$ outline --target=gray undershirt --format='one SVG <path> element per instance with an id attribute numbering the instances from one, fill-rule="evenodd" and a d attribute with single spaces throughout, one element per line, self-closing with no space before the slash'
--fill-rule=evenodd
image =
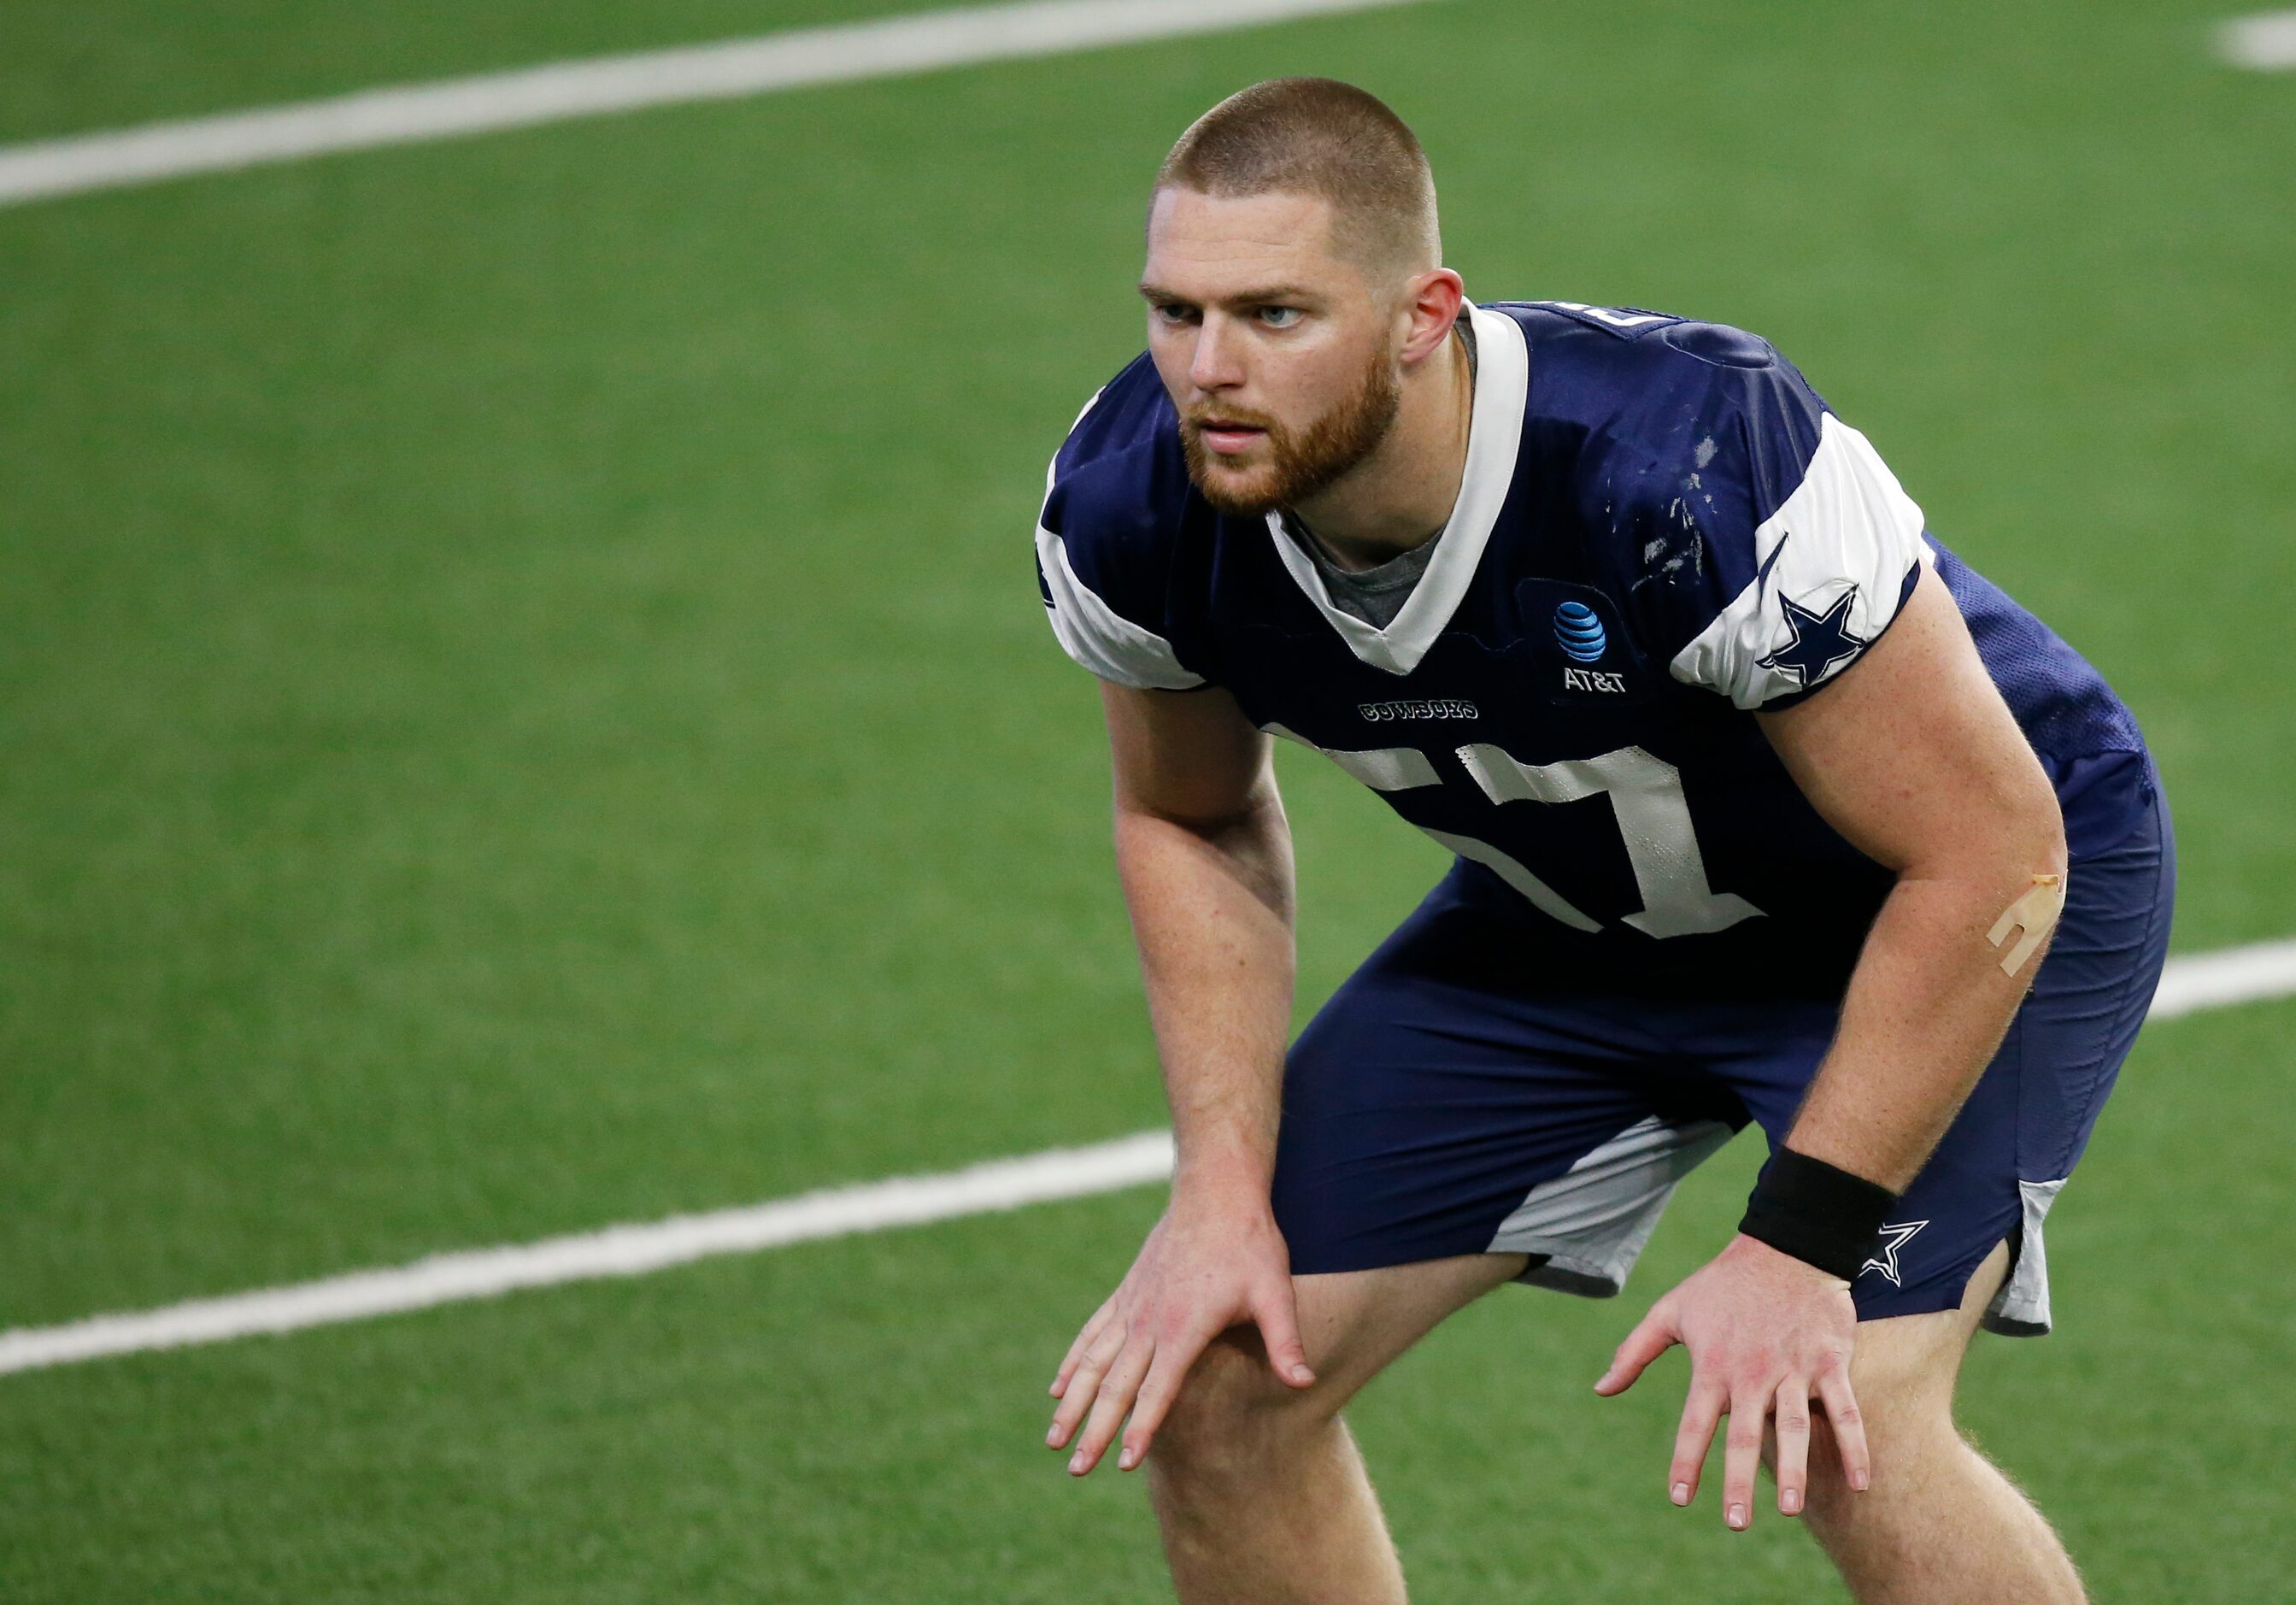
<path id="1" fill-rule="evenodd" d="M 1388 561 L 1365 571 L 1341 568 L 1324 545 L 1285 511 L 1282 516 L 1284 530 L 1317 568 L 1332 605 L 1382 631 L 1393 622 L 1428 567 L 1442 532 Z M 1475 341 L 1470 317 L 1463 312 L 1454 326 L 1467 352 L 1472 391 L 1476 368 Z"/>

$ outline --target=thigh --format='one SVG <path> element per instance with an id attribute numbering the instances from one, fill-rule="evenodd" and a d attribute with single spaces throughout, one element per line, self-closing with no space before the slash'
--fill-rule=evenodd
<path id="1" fill-rule="evenodd" d="M 1294 1287 L 1301 1335 L 1310 1363 L 1329 1408 L 1334 1409 L 1447 1317 L 1520 1273 L 1525 1259 L 1521 1255 L 1479 1253 L 1365 1271 L 1295 1276 Z M 1238 1328 L 1223 1339 L 1243 1346 L 1267 1372 L 1256 1328 Z"/>
<path id="2" fill-rule="evenodd" d="M 1895 1402 L 1913 1403 L 1929 1398 L 1948 1404 L 1962 1360 L 1990 1304 L 2005 1282 L 2012 1256 L 2012 1246 L 2005 1238 L 1991 1246 L 1966 1281 L 1960 1302 L 1950 1308 L 1919 1313 L 1862 1320 L 1852 1354 L 1851 1379 L 1860 1404 L 1870 1415 Z"/>
<path id="3" fill-rule="evenodd" d="M 1272 1200 L 1298 1274 L 1341 1274 L 1491 1252 L 1525 1255 L 1522 1279 L 1580 1293 L 1615 1293 L 1681 1175 L 1745 1120 L 1743 1109 L 1710 1078 L 1685 1073 L 1650 1033 L 1646 1000 L 1541 986 L 1517 931 L 1451 892 L 1448 881 L 1342 986 L 1297 1041 L 1288 1061 Z"/>
<path id="4" fill-rule="evenodd" d="M 1293 1283 L 1300 1335 L 1316 1382 L 1304 1390 L 1289 1387 L 1274 1377 L 1259 1331 L 1251 1325 L 1233 1328 L 1215 1339 L 1195 1362 L 1159 1436 L 1159 1459 L 1167 1463 L 1198 1453 L 1253 1453 L 1290 1434 L 1314 1429 L 1335 1417 L 1363 1387 L 1449 1315 L 1520 1272 L 1524 1262 L 1521 1255 L 1473 1254 L 1364 1271 L 1295 1276 Z"/>

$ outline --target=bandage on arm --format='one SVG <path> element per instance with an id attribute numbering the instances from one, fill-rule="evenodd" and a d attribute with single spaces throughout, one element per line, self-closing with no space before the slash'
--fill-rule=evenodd
<path id="1" fill-rule="evenodd" d="M 2046 942 L 2061 917 L 2067 893 L 2065 874 L 2035 874 L 2030 887 L 2006 908 L 1988 934 L 1988 942 L 1996 949 L 2002 948 L 2013 931 L 2020 933 L 2015 942 L 2001 955 L 2000 967 L 2005 974 L 2015 977 Z"/>

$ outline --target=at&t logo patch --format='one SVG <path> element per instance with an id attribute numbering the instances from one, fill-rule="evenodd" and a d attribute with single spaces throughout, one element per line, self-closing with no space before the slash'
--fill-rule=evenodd
<path id="1" fill-rule="evenodd" d="M 1591 663 L 1600 661 L 1607 649 L 1607 637 L 1600 619 L 1592 608 L 1578 601 L 1565 601 L 1557 607 L 1554 621 L 1556 640 L 1565 654 L 1579 663 Z"/>
<path id="2" fill-rule="evenodd" d="M 1623 695 L 1627 689 L 1624 675 L 1619 673 L 1581 669 L 1565 666 L 1562 670 L 1564 689 Z"/>

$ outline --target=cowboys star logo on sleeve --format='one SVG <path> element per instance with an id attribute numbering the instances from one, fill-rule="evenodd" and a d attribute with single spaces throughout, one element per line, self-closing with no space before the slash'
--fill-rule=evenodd
<path id="1" fill-rule="evenodd" d="M 1758 662 L 1761 666 L 1792 674 L 1797 684 L 1805 687 L 1817 684 L 1840 665 L 1856 658 L 1871 642 L 1850 632 L 1847 623 L 1858 595 L 1858 587 L 1853 583 L 1821 613 L 1800 605 L 1781 594 L 1778 598 L 1792 637 L 1787 643 Z"/>

